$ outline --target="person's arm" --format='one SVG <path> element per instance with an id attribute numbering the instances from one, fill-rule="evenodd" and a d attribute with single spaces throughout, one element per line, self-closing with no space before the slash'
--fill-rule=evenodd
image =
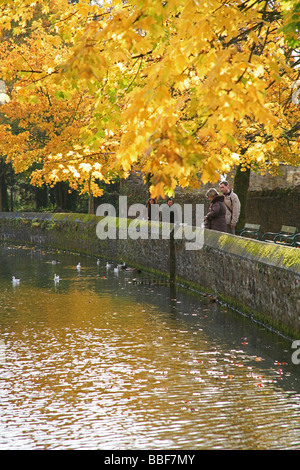
<path id="1" fill-rule="evenodd" d="M 220 211 L 220 204 L 218 203 L 216 203 L 212 205 L 211 209 L 206 216 L 209 219 L 216 217 L 217 217 Z"/>
<path id="2" fill-rule="evenodd" d="M 231 228 L 233 228 L 237 225 L 240 213 L 240 202 L 237 195 L 234 195 L 236 196 L 232 198 L 232 211 L 231 224 Z"/>

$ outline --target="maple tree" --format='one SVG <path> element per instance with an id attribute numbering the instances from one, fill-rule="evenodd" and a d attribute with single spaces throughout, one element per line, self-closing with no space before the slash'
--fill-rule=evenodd
<path id="1" fill-rule="evenodd" d="M 296 56 L 298 32 L 294 19 L 295 3 L 290 1 L 232 0 L 225 2 L 218 0 L 146 0 L 90 2 L 83 0 L 73 3 L 66 0 L 44 1 L 10 0 L 0 2 L 0 32 L 4 41 L 1 54 L 1 76 L 13 86 L 11 102 L 3 107 L 8 123 L 1 126 L 0 133 L 8 159 L 12 161 L 16 171 L 21 171 L 36 162 L 41 168 L 33 172 L 32 183 L 37 184 L 68 180 L 72 187 L 96 195 L 101 194 L 96 179 L 109 178 L 116 173 L 125 177 L 132 168 L 138 168 L 145 176 L 152 175 L 152 197 L 173 193 L 176 185 L 193 186 L 198 182 L 200 173 L 202 182 L 214 182 L 237 165 L 244 169 L 254 165 L 263 170 L 271 164 L 277 165 L 279 161 L 298 164 L 298 130 L 299 107 L 291 100 L 291 89 L 298 76 Z"/>
<path id="2" fill-rule="evenodd" d="M 94 144 L 84 145 L 82 138 L 82 129 L 92 116 L 95 99 L 88 89 L 79 88 L 69 89 L 62 87 L 54 81 L 57 69 L 68 54 L 69 46 L 58 36 L 47 32 L 50 23 L 39 12 L 38 16 L 42 23 L 42 27 L 37 27 L 34 21 L 30 27 L 30 34 L 20 35 L 17 29 L 17 37 L 5 37 L 2 42 L 3 48 L 0 53 L 1 61 L 1 70 L 8 84 L 13 84 L 9 102 L 1 108 L 2 117 L 0 131 L 2 154 L 7 156 L 7 161 L 12 161 L 16 172 L 23 172 L 29 167 L 33 168 L 31 183 L 37 185 L 48 184 L 52 186 L 59 182 L 67 181 L 71 189 L 78 189 L 90 195 L 90 204 L 89 211 L 93 212 L 93 196 L 99 196 L 104 192 L 97 183 L 114 173 L 106 167 L 114 145 L 112 137 L 98 131 L 93 136 Z M 98 135 L 102 135 L 103 146 L 99 144 Z"/>

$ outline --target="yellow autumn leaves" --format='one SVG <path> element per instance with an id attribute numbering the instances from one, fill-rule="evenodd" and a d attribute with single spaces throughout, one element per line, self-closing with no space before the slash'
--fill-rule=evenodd
<path id="1" fill-rule="evenodd" d="M 177 184 L 184 186 L 194 184 L 201 177 L 203 182 L 213 182 L 237 164 L 264 166 L 266 161 L 295 161 L 299 143 L 292 137 L 287 151 L 283 134 L 297 122 L 299 110 L 290 100 L 290 90 L 296 75 L 292 56 L 281 31 L 284 20 L 281 2 L 231 0 L 225 3 L 219 0 L 202 1 L 198 0 L 144 0 L 96 2 L 81 0 L 74 4 L 64 0 L 31 2 L 18 0 L 0 3 L 0 31 L 5 44 L 0 57 L 2 78 L 9 81 L 17 107 L 6 107 L 5 123 L 1 125 L 0 136 L 7 142 L 16 140 L 20 145 L 18 154 L 15 145 L 13 153 L 6 145 L 5 152 L 18 171 L 38 161 L 40 167 L 33 177 L 33 183 L 52 183 L 69 178 L 73 185 L 97 194 L 97 180 L 118 173 L 125 177 L 132 168 L 152 177 L 152 196 L 161 196 L 173 192 Z M 30 106 L 35 106 L 36 121 L 29 113 Z M 18 107 L 19 120 L 13 112 Z M 8 17 L 14 20 L 14 27 Z"/>

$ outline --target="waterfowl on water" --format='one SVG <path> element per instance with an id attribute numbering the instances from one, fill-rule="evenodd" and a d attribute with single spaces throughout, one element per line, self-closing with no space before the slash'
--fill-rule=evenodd
<path id="1" fill-rule="evenodd" d="M 60 278 L 59 276 L 55 274 L 54 277 L 54 282 L 59 282 Z"/>
<path id="2" fill-rule="evenodd" d="M 20 283 L 20 279 L 15 278 L 15 276 L 13 276 L 12 279 L 13 284 L 19 284 Z"/>
<path id="3" fill-rule="evenodd" d="M 118 268 L 121 269 L 126 269 L 127 267 L 124 261 L 123 264 L 118 264 Z"/>

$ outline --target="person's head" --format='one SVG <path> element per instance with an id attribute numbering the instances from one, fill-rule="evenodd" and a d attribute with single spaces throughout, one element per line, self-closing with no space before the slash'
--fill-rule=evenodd
<path id="1" fill-rule="evenodd" d="M 206 197 L 212 201 L 217 195 L 218 197 L 218 193 L 217 190 L 215 188 L 210 188 L 206 193 Z"/>
<path id="2" fill-rule="evenodd" d="M 154 204 L 155 202 L 156 201 L 152 198 L 149 198 L 148 200 L 148 204 Z"/>
<path id="3" fill-rule="evenodd" d="M 230 192 L 230 188 L 228 183 L 227 181 L 223 181 L 219 184 L 221 192 L 225 195 L 229 193 Z"/>
<path id="4" fill-rule="evenodd" d="M 168 206 L 174 205 L 173 204 L 173 200 L 170 198 L 168 198 L 167 201 Z"/>

